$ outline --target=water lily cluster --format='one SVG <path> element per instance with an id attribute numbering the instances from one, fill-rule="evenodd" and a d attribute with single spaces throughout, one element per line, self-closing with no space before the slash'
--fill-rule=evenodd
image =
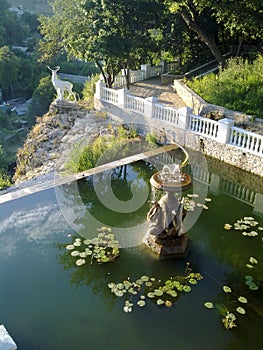
<path id="1" fill-rule="evenodd" d="M 196 199 L 200 196 L 199 195 L 194 193 L 195 194 L 187 194 L 186 198 L 185 196 L 184 199 L 184 209 L 187 211 L 193 211 L 198 207 L 202 208 L 206 210 L 208 209 L 208 207 L 206 203 L 210 202 L 213 200 L 210 198 L 205 198 L 205 204 L 197 201 L 194 199 Z"/>
<path id="2" fill-rule="evenodd" d="M 197 284 L 203 277 L 198 273 L 191 272 L 191 269 L 187 269 L 187 274 L 184 276 L 171 277 L 167 280 L 163 282 L 153 277 L 144 275 L 135 281 L 131 281 L 130 278 L 118 283 L 110 282 L 108 286 L 113 294 L 117 297 L 125 297 L 123 309 L 124 312 L 128 313 L 132 311 L 134 306 L 144 307 L 147 303 L 150 300 L 159 306 L 162 305 L 171 308 L 181 293 L 188 293 L 192 290 L 192 286 Z"/>
<path id="3" fill-rule="evenodd" d="M 73 237 L 72 243 L 67 245 L 66 248 L 70 253 L 71 256 L 76 259 L 74 263 L 78 266 L 81 266 L 85 264 L 89 261 L 90 265 L 95 261 L 99 264 L 107 263 L 113 261 L 120 255 L 119 248 L 120 248 L 119 243 L 112 232 L 111 228 L 107 227 L 102 227 L 98 229 L 99 233 L 98 233 L 97 237 L 90 239 L 84 239 L 77 237 Z"/>
<path id="4" fill-rule="evenodd" d="M 259 226 L 259 222 L 257 221 L 252 217 L 245 217 L 236 221 L 233 225 L 228 223 L 227 222 L 224 226 L 224 229 L 229 230 L 237 230 L 242 231 L 242 235 L 248 237 L 255 237 L 259 235 L 259 231 L 263 231 L 263 227 L 261 226 Z"/>
<path id="5" fill-rule="evenodd" d="M 237 327 L 236 320 L 237 322 L 236 312 L 241 315 L 245 315 L 246 311 L 243 306 L 249 301 L 243 296 L 239 296 L 237 300 L 233 300 L 231 301 L 226 304 L 219 303 L 215 304 L 209 301 L 205 302 L 204 305 L 206 308 L 211 309 L 216 308 L 223 317 L 222 322 L 225 328 L 227 329 L 231 329 L 235 327 Z M 232 289 L 228 286 L 223 286 L 223 291 L 227 294 L 228 294 L 232 293 Z"/>

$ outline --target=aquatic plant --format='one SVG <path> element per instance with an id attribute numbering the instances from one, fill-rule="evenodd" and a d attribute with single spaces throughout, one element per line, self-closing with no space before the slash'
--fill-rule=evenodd
<path id="1" fill-rule="evenodd" d="M 187 211 L 193 211 L 198 207 L 202 208 L 206 210 L 208 209 L 207 203 L 212 201 L 212 199 L 210 198 L 206 198 L 204 199 L 205 203 L 201 203 L 195 200 L 194 198 L 198 199 L 199 195 L 195 193 L 192 194 L 190 193 L 186 195 L 184 198 L 184 209 Z"/>
<path id="2" fill-rule="evenodd" d="M 237 318 L 236 313 L 240 314 L 241 315 L 245 315 L 246 311 L 243 306 L 249 301 L 243 296 L 239 296 L 237 299 L 229 300 L 229 296 L 232 292 L 232 289 L 228 286 L 226 285 L 222 287 L 223 291 L 227 294 L 226 301 L 223 303 L 214 303 L 210 301 L 205 302 L 204 305 L 207 309 L 211 309 L 215 308 L 220 314 L 222 317 L 223 315 L 222 322 L 223 324 L 226 329 L 231 329 L 235 327 L 237 327 Z"/>
<path id="3" fill-rule="evenodd" d="M 224 229 L 227 230 L 231 230 L 242 231 L 242 235 L 246 237 L 255 237 L 259 235 L 259 231 L 263 231 L 263 227 L 261 226 L 259 226 L 259 222 L 258 222 L 252 217 L 250 217 L 246 216 L 246 217 L 239 219 L 233 224 L 225 223 L 224 225 Z"/>
<path id="4" fill-rule="evenodd" d="M 72 240 L 71 244 L 68 244 L 64 247 L 68 250 L 71 257 L 75 259 L 75 265 L 80 266 L 86 264 L 88 260 L 91 266 L 95 260 L 99 264 L 107 263 L 113 261 L 120 255 L 119 248 L 119 242 L 115 238 L 111 228 L 104 226 L 98 229 L 99 233 L 96 237 L 89 239 L 85 239 L 77 237 L 71 236 Z"/>
<path id="5" fill-rule="evenodd" d="M 182 293 L 188 293 L 192 290 L 192 286 L 195 285 L 203 278 L 200 273 L 191 272 L 192 270 L 187 262 L 184 276 L 179 276 L 171 277 L 164 282 L 154 277 L 143 275 L 138 280 L 132 281 L 129 277 L 121 282 L 116 283 L 112 282 L 108 283 L 108 286 L 112 293 L 117 297 L 125 297 L 123 309 L 124 312 L 128 313 L 132 311 L 135 305 L 142 307 L 146 306 L 148 300 L 150 300 L 159 306 L 172 307 L 175 302 Z"/>

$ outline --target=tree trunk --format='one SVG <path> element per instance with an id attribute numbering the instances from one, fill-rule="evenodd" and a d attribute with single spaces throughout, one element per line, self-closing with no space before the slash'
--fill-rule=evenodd
<path id="1" fill-rule="evenodd" d="M 225 59 L 218 47 L 216 43 L 214 38 L 206 32 L 206 30 L 199 24 L 194 20 L 194 15 L 189 15 L 188 11 L 184 8 L 180 9 L 180 13 L 183 19 L 186 23 L 189 28 L 194 31 L 203 42 L 208 46 L 216 60 L 223 66 L 225 65 Z"/>
<path id="2" fill-rule="evenodd" d="M 126 88 L 129 89 L 130 87 L 130 68 L 127 66 L 124 70 L 125 77 L 126 81 Z"/>

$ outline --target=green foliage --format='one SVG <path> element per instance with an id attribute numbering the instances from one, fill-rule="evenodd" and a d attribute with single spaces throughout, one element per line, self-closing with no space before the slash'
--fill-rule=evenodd
<path id="1" fill-rule="evenodd" d="M 11 186 L 11 181 L 9 176 L 4 172 L 0 170 L 0 190 L 1 190 L 7 187 Z M 1 153 L 0 156 L 1 158 Z"/>
<path id="2" fill-rule="evenodd" d="M 259 55 L 253 63 L 250 63 L 246 60 L 239 58 L 234 58 L 229 60 L 225 69 L 221 68 L 218 74 L 210 74 L 200 79 L 195 79 L 192 81 L 186 81 L 187 85 L 208 102 L 235 110 L 257 117 L 262 118 L 263 102 L 263 77 L 262 73 L 263 69 L 263 55 Z"/>
<path id="3" fill-rule="evenodd" d="M 31 122 L 34 121 L 36 116 L 41 116 L 47 112 L 52 101 L 55 95 L 55 91 L 53 86 L 51 82 L 50 76 L 46 76 L 46 77 L 41 78 L 37 87 L 33 92 L 32 101 L 29 107 L 28 113 L 27 114 L 28 118 Z"/>
<path id="4" fill-rule="evenodd" d="M 158 136 L 156 134 L 152 133 L 147 133 L 146 138 L 147 143 L 148 141 L 149 146 L 155 148 L 158 143 Z"/>
<path id="5" fill-rule="evenodd" d="M 99 79 L 99 75 L 92 75 L 90 80 L 86 82 L 82 91 L 83 100 L 89 103 L 91 107 L 93 107 L 94 93 L 95 95 L 96 88 L 95 84 Z"/>
<path id="6" fill-rule="evenodd" d="M 187 262 L 185 275 L 171 277 L 167 280 L 163 282 L 157 278 L 144 275 L 135 281 L 131 281 L 129 277 L 123 281 L 118 283 L 110 282 L 108 286 L 113 294 L 117 297 L 127 297 L 124 303 L 123 312 L 130 313 L 133 309 L 134 303 L 133 298 L 137 299 L 136 305 L 143 308 L 146 304 L 147 299 L 159 306 L 173 307 L 172 306 L 182 293 L 188 293 L 192 290 L 192 286 L 195 285 L 203 278 L 200 273 L 194 273 Z"/>
<path id="7" fill-rule="evenodd" d="M 101 264 L 108 263 L 113 261 L 120 255 L 119 248 L 119 242 L 116 240 L 111 228 L 103 226 L 96 231 L 99 231 L 97 237 L 90 239 L 83 239 L 73 236 L 71 244 L 64 245 L 60 245 L 61 248 L 66 248 L 70 254 L 70 258 L 73 260 L 73 264 L 80 266 L 85 265 L 88 260 L 91 266 L 95 260 L 99 265 Z"/>
<path id="8" fill-rule="evenodd" d="M 224 285 L 222 289 L 227 295 L 227 296 L 224 301 L 224 303 L 220 302 L 215 304 L 209 301 L 204 303 L 204 305 L 207 309 L 211 309 L 216 308 L 220 315 L 223 316 L 222 321 L 223 324 L 226 329 L 232 329 L 236 327 L 237 327 L 237 322 L 236 324 L 237 318 L 236 313 L 240 314 L 241 315 L 245 315 L 246 311 L 243 306 L 249 301 L 243 296 L 240 296 L 236 299 L 230 299 L 229 295 L 232 293 L 232 289 L 228 286 Z"/>
<path id="9" fill-rule="evenodd" d="M 6 167 L 7 163 L 6 153 L 2 145 L 0 143 L 0 170 Z"/>

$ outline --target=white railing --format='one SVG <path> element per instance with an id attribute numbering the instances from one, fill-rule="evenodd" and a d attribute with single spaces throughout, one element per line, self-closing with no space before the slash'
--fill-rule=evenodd
<path id="1" fill-rule="evenodd" d="M 113 83 L 114 88 L 121 88 L 125 86 L 126 86 L 126 79 L 125 75 L 117 75 L 115 78 L 114 85 Z"/>
<path id="2" fill-rule="evenodd" d="M 232 126 L 231 129 L 230 133 L 229 142 L 228 143 L 232 145 L 243 149 L 256 154 L 263 155 L 263 136 L 252 132 L 249 132 L 243 129 Z"/>
<path id="3" fill-rule="evenodd" d="M 104 101 L 116 105 L 120 108 L 143 114 L 145 117 L 167 123 L 175 127 L 186 131 L 189 130 L 201 136 L 215 140 L 219 143 L 223 144 L 227 144 L 258 156 L 263 157 L 263 135 L 261 135 L 238 128 L 233 126 L 234 121 L 230 119 L 226 118 L 216 121 L 203 117 L 192 114 L 186 106 L 178 109 L 172 108 L 159 103 L 157 98 L 151 97 L 145 99 L 128 94 L 129 90 L 121 89 L 117 90 L 104 87 L 106 84 L 99 80 L 96 84 L 96 89 L 95 98 L 101 101 Z"/>
<path id="4" fill-rule="evenodd" d="M 163 74 L 163 66 L 151 66 L 149 69 L 149 77 L 159 76 L 159 75 Z"/>
<path id="5" fill-rule="evenodd" d="M 131 71 L 130 76 L 130 83 L 135 83 L 141 81 L 145 80 L 144 79 L 144 71 L 140 70 L 136 70 L 138 71 Z"/>
<path id="6" fill-rule="evenodd" d="M 170 123 L 171 123 L 177 126 L 179 125 L 179 113 L 178 109 L 176 109 L 163 105 L 159 103 L 155 103 L 153 109 L 153 118 L 156 119 Z"/>
<path id="7" fill-rule="evenodd" d="M 218 122 L 215 121 L 207 118 L 190 114 L 188 120 L 188 129 L 201 134 L 208 137 L 212 138 L 216 138 L 218 134 L 218 130 L 219 126 Z"/>
<path id="8" fill-rule="evenodd" d="M 104 87 L 102 87 L 101 92 L 101 100 L 117 105 L 119 101 L 119 95 L 117 90 L 112 89 Z"/>
<path id="9" fill-rule="evenodd" d="M 151 66 L 147 64 L 143 65 L 141 65 L 141 70 L 138 70 L 134 71 L 130 70 L 129 75 L 129 83 L 134 83 L 157 76 L 159 76 L 164 73 L 164 63 L 163 65 L 155 66 Z M 114 85 L 113 83 L 114 88 L 122 88 L 126 87 L 127 83 L 125 74 L 123 69 L 122 72 L 115 77 Z"/>
<path id="10" fill-rule="evenodd" d="M 145 99 L 141 98 L 131 95 L 125 95 L 124 107 L 132 111 L 144 114 L 145 110 Z"/>

